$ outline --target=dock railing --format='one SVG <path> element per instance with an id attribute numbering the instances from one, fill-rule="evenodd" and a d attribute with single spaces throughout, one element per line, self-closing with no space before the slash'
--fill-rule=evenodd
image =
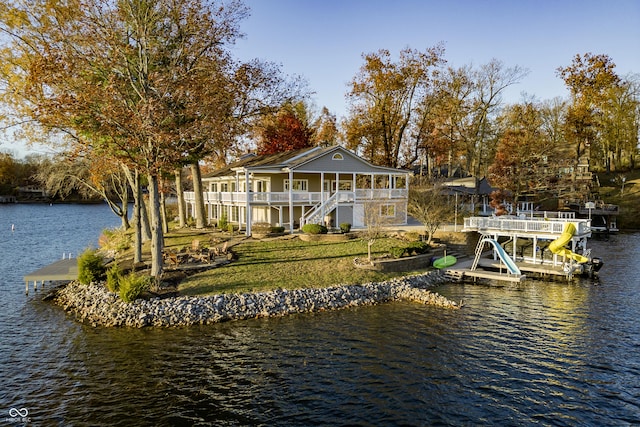
<path id="1" fill-rule="evenodd" d="M 475 231 L 488 233 L 497 232 L 513 232 L 539 234 L 538 233 L 561 235 L 567 222 L 571 222 L 575 224 L 577 230 L 576 234 L 580 235 L 590 233 L 590 227 L 589 220 L 570 218 L 559 218 L 547 219 L 508 217 L 503 216 L 499 217 L 473 217 L 465 218 L 463 231 Z"/>

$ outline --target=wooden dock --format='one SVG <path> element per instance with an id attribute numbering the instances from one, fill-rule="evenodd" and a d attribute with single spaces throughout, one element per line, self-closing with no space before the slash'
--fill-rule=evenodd
<path id="1" fill-rule="evenodd" d="M 28 294 L 30 282 L 34 282 L 34 290 L 36 290 L 38 282 L 41 282 L 42 286 L 43 286 L 45 282 L 58 281 L 72 281 L 77 279 L 78 275 L 77 258 L 69 258 L 67 259 L 63 259 L 41 268 L 29 274 L 24 276 L 25 284 L 25 293 Z"/>
<path id="2" fill-rule="evenodd" d="M 490 271 L 479 269 L 471 270 L 473 260 L 469 259 L 458 263 L 455 265 L 444 270 L 446 276 L 459 281 L 466 279 L 464 278 L 482 279 L 486 279 L 496 281 L 517 282 L 521 282 L 527 277 L 524 275 L 517 275 L 509 274 L 504 266 L 502 266 L 505 272 L 495 271 Z"/>
<path id="3" fill-rule="evenodd" d="M 479 262 L 477 269 L 471 271 L 472 260 L 467 260 L 460 262 L 453 266 L 443 270 L 447 276 L 453 279 L 462 280 L 466 278 L 479 278 L 497 281 L 516 282 L 520 282 L 526 279 L 527 275 L 513 275 L 508 273 L 505 266 L 498 260 L 482 257 Z M 530 273 L 536 277 L 559 276 L 566 277 L 567 275 L 560 266 L 554 266 L 546 264 L 534 264 L 522 262 L 516 262 L 516 264 L 523 273 Z"/>

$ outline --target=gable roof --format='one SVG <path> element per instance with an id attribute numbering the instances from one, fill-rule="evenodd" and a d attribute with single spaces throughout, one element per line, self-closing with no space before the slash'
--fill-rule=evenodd
<path id="1" fill-rule="evenodd" d="M 318 146 L 309 148 L 294 150 L 268 155 L 245 155 L 237 161 L 230 164 L 209 174 L 205 174 L 202 178 L 211 178 L 235 175 L 236 171 L 241 170 L 249 170 L 253 171 L 264 170 L 275 170 L 283 172 L 302 168 L 311 162 L 333 152 L 338 152 L 356 159 L 369 167 L 381 171 L 392 173 L 411 173 L 405 170 L 382 167 L 374 165 L 361 158 L 350 151 L 340 146 L 334 146 L 324 147 Z"/>

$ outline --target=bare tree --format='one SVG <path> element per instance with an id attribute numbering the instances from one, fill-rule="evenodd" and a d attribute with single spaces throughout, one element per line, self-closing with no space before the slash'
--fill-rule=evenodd
<path id="1" fill-rule="evenodd" d="M 440 184 L 435 186 L 413 187 L 409 190 L 408 212 L 412 217 L 419 221 L 425 226 L 425 230 L 427 234 L 427 243 L 432 244 L 433 236 L 440 226 L 451 219 L 453 208 L 448 202 L 446 196 L 442 194 Z"/>
<path id="2" fill-rule="evenodd" d="M 373 199 L 364 203 L 363 220 L 366 228 L 364 232 L 364 237 L 367 242 L 368 256 L 368 261 L 371 262 L 372 258 L 371 250 L 376 241 L 385 235 L 385 227 L 389 226 L 391 222 L 391 212 L 388 213 L 389 205 L 381 200 Z"/>

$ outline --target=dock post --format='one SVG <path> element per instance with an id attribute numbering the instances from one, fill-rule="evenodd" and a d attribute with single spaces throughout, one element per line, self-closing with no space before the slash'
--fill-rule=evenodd
<path id="1" fill-rule="evenodd" d="M 29 286 L 29 282 L 28 279 L 25 283 L 25 295 L 28 295 Z"/>

